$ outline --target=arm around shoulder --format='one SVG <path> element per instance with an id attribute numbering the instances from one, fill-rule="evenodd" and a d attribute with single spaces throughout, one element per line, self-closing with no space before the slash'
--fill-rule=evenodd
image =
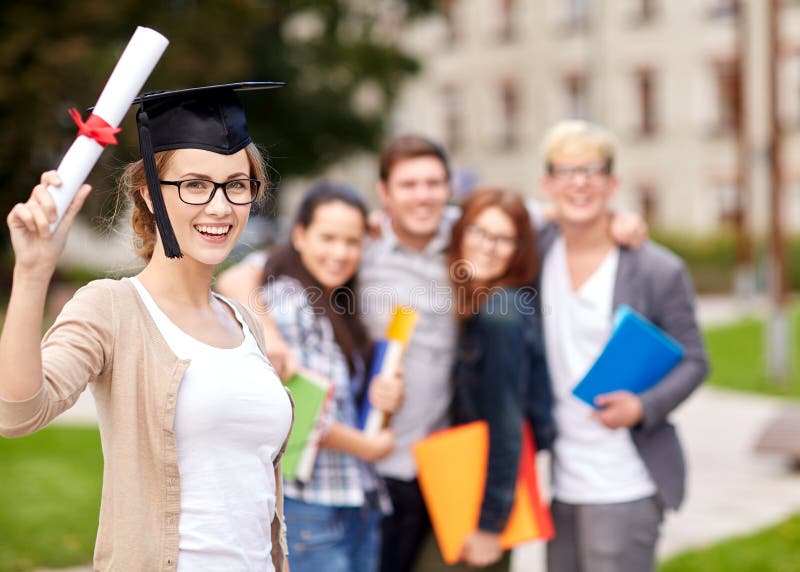
<path id="1" fill-rule="evenodd" d="M 260 321 L 263 339 L 262 349 L 281 378 L 285 380 L 291 377 L 297 371 L 297 363 L 279 328 L 270 313 L 270 309 L 264 298 L 266 290 L 263 283 L 264 273 L 263 269 L 266 258 L 266 253 L 254 253 L 236 265 L 223 272 L 216 281 L 215 288 L 218 292 L 246 306 Z"/>
<path id="2" fill-rule="evenodd" d="M 257 311 L 259 296 L 259 291 L 262 285 L 264 264 L 259 257 L 252 255 L 223 271 L 217 278 L 214 285 L 214 289 L 225 296 L 232 298 Z"/>

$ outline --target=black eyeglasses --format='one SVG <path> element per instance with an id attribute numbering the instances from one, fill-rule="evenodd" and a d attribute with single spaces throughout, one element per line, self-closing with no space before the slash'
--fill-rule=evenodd
<path id="1" fill-rule="evenodd" d="M 486 241 L 496 250 L 506 252 L 512 251 L 518 244 L 517 238 L 513 236 L 494 234 L 479 226 L 474 224 L 470 224 L 465 227 L 467 235 L 477 240 Z"/>
<path id="2" fill-rule="evenodd" d="M 220 183 L 203 179 L 189 179 L 176 181 L 158 181 L 163 185 L 175 185 L 178 189 L 179 198 L 185 203 L 192 205 L 203 205 L 210 202 L 218 189 L 222 189 L 223 194 L 230 203 L 237 205 L 246 205 L 254 202 L 257 197 L 261 182 L 256 179 L 236 179 Z"/>
<path id="3" fill-rule="evenodd" d="M 593 181 L 602 179 L 611 174 L 611 170 L 608 164 L 569 165 L 558 165 L 548 164 L 547 169 L 548 173 L 552 176 L 559 179 L 566 180 L 572 179 L 580 175 L 582 175 L 588 179 Z"/>

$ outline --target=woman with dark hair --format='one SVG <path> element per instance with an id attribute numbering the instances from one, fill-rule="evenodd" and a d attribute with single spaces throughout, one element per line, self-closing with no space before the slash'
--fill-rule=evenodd
<path id="1" fill-rule="evenodd" d="M 549 448 L 554 433 L 550 409 L 552 399 L 543 348 L 540 319 L 533 283 L 537 273 L 536 241 L 525 205 L 515 193 L 497 189 L 483 189 L 472 192 L 463 205 L 462 216 L 453 228 L 449 260 L 457 312 L 461 326 L 454 374 L 455 388 L 455 421 L 460 424 L 484 419 L 489 425 L 489 454 L 487 476 L 478 529 L 467 539 L 461 556 L 468 566 L 484 567 L 496 564 L 492 569 L 509 570 L 509 554 L 503 552 L 499 539 L 508 519 L 513 502 L 521 444 L 522 425 L 526 419 L 531 422 L 538 449 Z"/>
<path id="2" fill-rule="evenodd" d="M 331 380 L 334 388 L 333 406 L 323 422 L 320 448 L 310 480 L 306 483 L 291 480 L 285 483 L 285 507 L 293 572 L 373 572 L 377 567 L 381 506 L 388 507 L 382 485 L 371 464 L 389 454 L 394 449 L 394 433 L 386 428 L 373 437 L 357 429 L 356 396 L 363 395 L 372 346 L 361 320 L 355 278 L 360 261 L 367 214 L 366 206 L 356 191 L 347 185 L 333 182 L 320 182 L 310 188 L 301 202 L 292 230 L 291 241 L 271 252 L 266 264 L 262 300 L 298 364 Z M 401 380 L 377 378 L 370 385 L 369 397 L 373 405 L 391 413 L 400 406 L 402 389 Z"/>

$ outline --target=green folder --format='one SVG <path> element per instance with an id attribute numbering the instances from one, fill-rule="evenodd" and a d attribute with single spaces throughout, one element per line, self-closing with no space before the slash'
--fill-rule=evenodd
<path id="1" fill-rule="evenodd" d="M 294 416 L 294 423 L 287 447 L 281 461 L 284 478 L 288 480 L 297 480 L 306 482 L 311 478 L 318 448 L 320 419 L 327 405 L 332 397 L 332 383 L 310 372 L 302 371 L 293 376 L 286 384 L 291 392 L 295 407 Z"/>

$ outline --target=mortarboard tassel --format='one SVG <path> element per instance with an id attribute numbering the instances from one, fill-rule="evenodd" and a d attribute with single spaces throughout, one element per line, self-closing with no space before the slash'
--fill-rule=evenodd
<path id="1" fill-rule="evenodd" d="M 183 256 L 174 233 L 167 213 L 162 194 L 151 141 L 148 117 L 145 111 L 140 110 L 138 116 L 140 149 L 145 168 L 146 178 L 153 207 L 155 219 L 167 258 L 179 258 Z"/>

